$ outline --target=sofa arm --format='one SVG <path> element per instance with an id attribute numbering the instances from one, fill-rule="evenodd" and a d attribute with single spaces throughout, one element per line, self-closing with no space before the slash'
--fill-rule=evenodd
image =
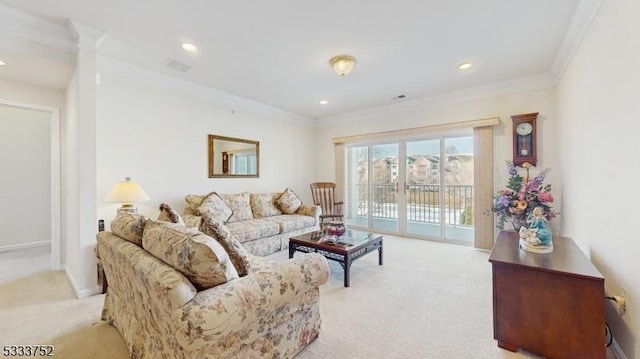
<path id="1" fill-rule="evenodd" d="M 302 204 L 296 212 L 297 214 L 309 216 L 314 217 L 316 225 L 320 224 L 319 218 L 322 213 L 321 207 L 318 205 L 306 205 Z"/>
<path id="2" fill-rule="evenodd" d="M 101 257 L 101 263 L 109 282 L 109 291 L 123 300 L 132 300 L 131 306 L 136 310 L 148 310 L 145 306 L 150 304 L 154 309 L 174 312 L 180 309 L 196 295 L 196 290 L 186 277 L 160 260 L 154 257 L 137 245 L 119 237 L 111 232 L 106 231 L 97 233 L 97 244 L 98 252 Z"/>
<path id="3" fill-rule="evenodd" d="M 213 348 L 227 345 L 240 346 L 254 341 L 265 333 L 271 327 L 275 327 L 288 316 L 300 310 L 300 303 L 306 304 L 317 302 L 319 294 L 319 286 L 328 280 L 329 270 L 327 260 L 319 254 L 312 253 L 296 257 L 271 267 L 198 293 L 193 300 L 184 306 L 182 312 L 182 322 L 176 334 L 177 340 L 184 349 L 191 351 L 199 350 L 205 347 Z"/>

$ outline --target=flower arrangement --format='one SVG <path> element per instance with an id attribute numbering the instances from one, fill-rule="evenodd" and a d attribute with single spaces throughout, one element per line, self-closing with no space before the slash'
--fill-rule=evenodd
<path id="1" fill-rule="evenodd" d="M 507 220 L 511 220 L 515 222 L 525 223 L 536 207 L 541 207 L 543 210 L 543 217 L 547 220 L 554 218 L 558 213 L 552 210 L 549 204 L 554 201 L 550 184 L 543 185 L 544 179 L 551 169 L 546 168 L 534 177 L 530 179 L 529 170 L 532 165 L 526 161 L 522 166 L 526 171 L 526 178 L 523 178 L 518 172 L 512 162 L 507 162 L 510 177 L 508 181 L 507 188 L 499 191 L 494 195 L 493 204 L 491 211 L 497 213 L 497 229 L 504 229 L 504 225 Z"/>

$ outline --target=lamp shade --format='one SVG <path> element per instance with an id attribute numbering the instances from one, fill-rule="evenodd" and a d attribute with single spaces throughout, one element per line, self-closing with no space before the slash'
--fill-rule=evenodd
<path id="1" fill-rule="evenodd" d="M 125 181 L 117 183 L 105 198 L 104 200 L 110 202 L 121 202 L 125 204 L 129 204 L 132 202 L 136 202 L 147 201 L 151 199 L 146 192 L 142 188 L 138 183 L 131 181 L 130 177 L 126 177 Z"/>
<path id="2" fill-rule="evenodd" d="M 353 68 L 356 62 L 355 58 L 351 56 L 347 55 L 339 55 L 334 57 L 330 61 L 330 63 L 337 74 L 343 76 L 349 73 Z"/>

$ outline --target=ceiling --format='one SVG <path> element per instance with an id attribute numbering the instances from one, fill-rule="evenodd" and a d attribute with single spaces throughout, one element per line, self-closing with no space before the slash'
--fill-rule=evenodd
<path id="1" fill-rule="evenodd" d="M 101 55 L 153 70 L 312 119 L 325 119 L 362 110 L 520 79 L 553 74 L 554 64 L 563 52 L 563 41 L 571 29 L 572 20 L 580 8 L 580 0 L 394 0 L 331 0 L 315 1 L 307 0 L 245 1 L 227 0 L 0 0 L 0 26 L 2 21 L 2 10 L 16 10 L 40 17 L 60 29 L 66 29 L 69 19 L 76 20 L 106 33 L 98 51 Z M 20 41 L 26 39 L 4 23 L 0 28 L 0 56 L 8 65 L 0 67 L 0 77 L 52 87 L 64 88 L 73 69 L 73 57 L 69 60 L 69 48 L 45 46 L 38 51 L 26 51 Z M 353 55 L 358 61 L 352 73 L 342 77 L 334 73 L 329 63 L 329 58 L 341 54 Z M 185 73 L 166 68 L 162 65 L 169 57 L 193 67 Z M 184 41 L 194 42 L 201 50 L 195 54 L 186 53 L 179 44 Z M 470 70 L 460 71 L 457 65 L 469 60 L 474 64 Z M 328 105 L 321 105 L 319 100 L 329 100 Z"/>

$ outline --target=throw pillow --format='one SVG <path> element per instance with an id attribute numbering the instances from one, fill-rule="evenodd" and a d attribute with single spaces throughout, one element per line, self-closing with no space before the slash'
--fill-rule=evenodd
<path id="1" fill-rule="evenodd" d="M 147 222 L 147 218 L 141 215 L 132 213 L 118 213 L 115 219 L 110 223 L 111 230 L 114 234 L 135 244 L 142 246 L 142 238 L 144 229 Z"/>
<path id="2" fill-rule="evenodd" d="M 158 220 L 173 223 L 179 224 L 184 226 L 185 224 L 181 216 L 167 204 L 163 203 L 159 206 L 160 213 L 157 219 Z"/>
<path id="3" fill-rule="evenodd" d="M 270 217 L 283 214 L 281 210 L 276 207 L 275 203 L 275 199 L 280 193 L 272 193 L 270 194 L 250 194 L 250 204 L 254 219 L 255 218 L 263 218 Z"/>
<path id="4" fill-rule="evenodd" d="M 200 231 L 212 237 L 218 241 L 227 252 L 238 273 L 242 277 L 247 275 L 248 261 L 248 254 L 246 250 L 222 222 L 206 214 L 201 217 L 202 221 L 200 225 Z"/>
<path id="5" fill-rule="evenodd" d="M 216 192 L 212 192 L 204 198 L 201 204 L 197 209 L 198 215 L 208 214 L 224 223 L 228 221 L 233 214 L 233 211 L 225 202 Z"/>
<path id="6" fill-rule="evenodd" d="M 296 194 L 288 187 L 278 198 L 277 196 L 275 203 L 283 213 L 288 214 L 294 214 L 302 204 L 302 202 Z"/>
<path id="7" fill-rule="evenodd" d="M 253 219 L 253 215 L 251 211 L 250 200 L 250 192 L 242 192 L 244 193 L 230 194 L 219 194 L 226 204 L 234 212 L 228 220 L 229 223 L 251 219 Z"/>
<path id="8" fill-rule="evenodd" d="M 187 277 L 198 290 L 204 290 L 237 278 L 238 274 L 225 250 L 217 241 L 194 228 L 190 228 L 167 222 L 149 220 L 143 233 L 142 243 L 145 250 L 182 273 Z"/>
<path id="9" fill-rule="evenodd" d="M 201 215 L 199 214 L 197 209 L 208 195 L 197 195 L 189 194 L 185 196 L 185 200 L 187 203 L 187 205 L 185 209 L 185 214 L 197 215 Z"/>
<path id="10" fill-rule="evenodd" d="M 185 214 L 183 217 L 184 222 L 186 227 L 192 227 L 199 228 L 200 225 L 202 221 L 202 217 L 200 216 L 191 215 Z"/>

